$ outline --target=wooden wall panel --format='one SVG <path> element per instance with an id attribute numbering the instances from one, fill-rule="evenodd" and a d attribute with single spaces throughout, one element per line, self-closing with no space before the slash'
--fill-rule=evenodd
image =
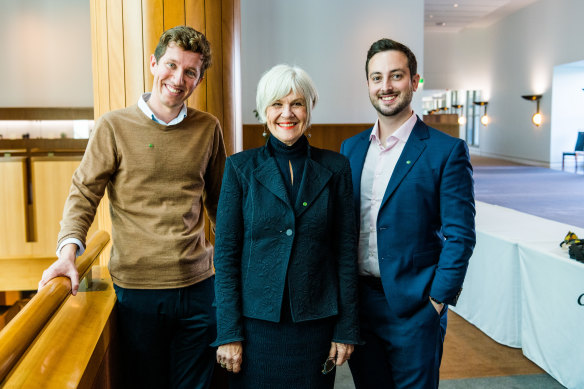
<path id="1" fill-rule="evenodd" d="M 208 39 L 215 48 L 213 52 L 213 65 L 207 70 L 207 94 L 206 98 L 207 104 L 207 111 L 217 117 L 222 124 L 224 118 L 223 105 L 223 95 L 224 91 L 223 78 L 223 57 L 222 34 L 222 3 L 218 0 L 206 0 L 205 5 L 206 35 Z"/>
<path id="2" fill-rule="evenodd" d="M 222 0 L 222 70 L 221 68 L 223 85 L 222 106 L 225 112 L 235 112 L 237 108 L 236 100 L 240 101 L 240 90 L 236 87 L 240 79 L 239 44 L 235 43 L 240 41 L 239 29 L 239 19 L 235 13 L 236 11 L 239 16 L 240 9 L 236 6 L 238 3 L 231 0 Z M 236 133 L 235 129 L 237 121 L 236 120 L 237 115 L 227 115 L 223 115 L 223 121 L 224 139 L 226 148 L 230 154 L 237 151 Z"/>
<path id="3" fill-rule="evenodd" d="M 143 41 L 144 75 L 144 81 L 145 91 L 150 91 L 153 83 L 153 76 L 150 70 L 150 57 L 154 52 L 160 37 L 164 31 L 164 4 L 163 0 L 143 0 L 142 4 L 143 26 L 142 24 Z"/>
<path id="4" fill-rule="evenodd" d="M 125 92 L 126 86 L 125 82 L 124 61 L 124 27 L 122 21 L 122 0 L 107 0 L 107 20 L 108 48 L 109 87 L 110 101 L 110 110 L 118 109 L 127 106 L 125 96 Z"/>
<path id="5" fill-rule="evenodd" d="M 313 124 L 307 133 L 311 134 L 309 141 L 310 145 L 320 148 L 328 149 L 339 152 L 341 145 L 344 140 L 365 130 L 371 127 L 374 124 Z M 243 125 L 243 149 L 246 150 L 252 148 L 263 146 L 267 139 L 262 136 L 264 126 L 260 124 L 249 125 Z"/>
<path id="6" fill-rule="evenodd" d="M 309 143 L 313 146 L 332 150 L 338 152 L 344 140 L 365 130 L 373 126 L 373 122 L 363 124 L 313 124 L 307 133 L 310 133 Z M 247 124 L 243 126 L 243 150 L 259 147 L 264 145 L 267 139 L 262 136 L 264 125 L 260 124 Z M 424 116 L 424 120 L 427 124 L 452 136 L 458 137 L 458 124 L 456 118 L 447 118 L 448 115 L 431 115 L 433 122 L 426 122 L 428 116 Z M 444 116 L 440 119 L 435 119 L 436 116 Z"/>
<path id="7" fill-rule="evenodd" d="M 33 214 L 36 228 L 35 239 L 31 255 L 36 256 L 54 256 L 57 236 L 60 229 L 59 223 L 62 218 L 63 208 L 69 191 L 72 175 L 79 165 L 81 158 L 33 158 L 31 164 L 33 196 Z M 97 230 L 95 221 L 88 233 L 88 238 Z"/>
<path id="8" fill-rule="evenodd" d="M 176 26 L 183 25 L 185 24 L 185 0 L 165 0 L 163 5 L 164 9 L 164 30 L 167 30 Z"/>
<path id="9" fill-rule="evenodd" d="M 192 0 L 185 3 L 185 24 L 194 28 L 202 33 L 206 34 L 205 5 L 205 0 Z M 192 107 L 199 110 L 207 111 L 207 85 L 208 73 L 206 73 L 203 80 L 189 98 L 187 104 Z M 212 56 L 214 56 L 216 48 L 214 43 L 210 42 L 211 46 Z M 213 57 L 213 64 L 216 61 Z"/>
<path id="10" fill-rule="evenodd" d="M 21 255 L 27 249 L 24 244 L 26 241 L 26 200 L 25 177 L 26 167 L 24 158 L 12 158 L 12 160 L 0 162 L 0 257 L 4 257 Z"/>
<path id="11" fill-rule="evenodd" d="M 108 45 L 107 28 L 104 28 L 107 24 L 106 2 L 103 1 L 93 0 L 91 8 L 94 12 L 92 16 L 92 23 L 95 27 L 92 36 L 92 41 L 96 42 L 92 50 L 93 63 L 97 66 L 93 69 L 94 87 L 94 109 L 95 119 L 110 110 L 109 87 Z"/>
<path id="12" fill-rule="evenodd" d="M 80 157 L 32 157 L 30 164 L 30 171 L 31 177 L 30 184 L 32 205 L 28 204 L 26 169 L 25 158 L 15 158 L 14 162 L 8 161 L 0 162 L 0 226 L 0 256 L 1 260 L 19 257 L 42 258 L 46 263 L 47 258 L 55 259 L 56 238 L 60 229 L 59 223 L 62 218 L 63 207 L 69 191 L 72 176 L 80 161 Z M 90 229 L 89 236 L 96 230 L 96 222 Z M 32 233 L 27 237 L 27 222 Z M 31 265 L 20 264 L 27 269 L 35 266 Z M 37 270 L 38 278 L 36 282 L 41 278 Z"/>
<path id="13" fill-rule="evenodd" d="M 35 247 L 33 255 L 48 255 L 42 249 L 47 249 L 54 252 L 57 236 L 60 229 L 59 222 L 62 218 L 63 206 L 68 194 L 72 175 L 79 164 L 79 160 L 67 160 L 63 161 L 41 160 L 35 158 L 31 163 L 31 167 L 34 211 L 33 212 L 36 227 L 35 234 L 35 240 L 39 243 L 41 247 Z"/>
<path id="14" fill-rule="evenodd" d="M 0 107 L 0 120 L 79 120 L 94 119 L 94 107 Z"/>
<path id="15" fill-rule="evenodd" d="M 202 33 L 206 34 L 205 15 L 205 0 L 189 0 L 185 2 L 185 24 L 194 28 Z"/>
<path id="16" fill-rule="evenodd" d="M 423 120 L 426 124 L 447 134 L 454 137 L 459 138 L 460 136 L 460 126 L 458 123 L 458 114 L 434 114 L 432 115 L 424 115 Z"/>
<path id="17" fill-rule="evenodd" d="M 144 69 L 144 45 L 142 31 L 142 12 L 141 1 L 123 1 L 123 22 L 124 62 L 125 86 L 126 84 L 125 96 L 125 100 L 127 104 L 138 101 L 140 95 L 145 91 L 144 78 L 145 71 L 149 72 L 148 68 Z"/>

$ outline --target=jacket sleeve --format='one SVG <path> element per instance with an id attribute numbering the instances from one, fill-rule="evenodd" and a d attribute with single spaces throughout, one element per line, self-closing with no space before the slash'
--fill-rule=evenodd
<path id="1" fill-rule="evenodd" d="M 104 194 L 106 187 L 116 170 L 118 165 L 115 138 L 113 130 L 108 122 L 101 117 L 96 123 L 80 165 L 73 174 L 71 187 L 64 207 L 61 228 L 58 237 L 57 248 L 64 239 L 73 238 L 80 240 L 85 246 L 86 235 L 94 219 L 97 207 Z"/>
<path id="2" fill-rule="evenodd" d="M 445 239 L 430 292 L 430 296 L 449 305 L 455 305 L 461 291 L 469 260 L 475 245 L 475 210 L 472 171 L 468 149 L 463 141 L 458 141 L 452 149 L 443 169 L 440 187 L 440 214 L 443 234 Z"/>
<path id="3" fill-rule="evenodd" d="M 244 340 L 242 327 L 241 276 L 241 260 L 243 240 L 243 232 L 242 187 L 236 169 L 230 159 L 227 158 L 219 201 L 217 217 L 215 248 L 215 290 L 217 309 L 217 338 L 213 346 Z"/>
<path id="4" fill-rule="evenodd" d="M 338 258 L 339 298 L 339 310 L 338 319 L 334 330 L 333 341 L 348 344 L 356 344 L 360 342 L 358 315 L 357 258 L 357 237 L 353 199 L 353 193 L 350 164 L 348 160 L 344 158 L 345 163 L 342 170 L 338 173 L 336 179 L 334 235 L 335 258 Z"/>

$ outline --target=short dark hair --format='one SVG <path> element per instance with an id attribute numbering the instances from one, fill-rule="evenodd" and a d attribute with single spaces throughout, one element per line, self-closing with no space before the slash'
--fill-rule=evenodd
<path id="1" fill-rule="evenodd" d="M 163 33 L 155 50 L 154 55 L 157 62 L 164 55 L 169 44 L 172 43 L 186 51 L 191 51 L 202 55 L 202 64 L 200 77 L 203 77 L 205 70 L 211 66 L 211 51 L 210 44 L 204 34 L 188 26 L 177 26 L 168 30 Z"/>
<path id="2" fill-rule="evenodd" d="M 368 78 L 368 67 L 370 59 L 376 54 L 381 52 L 393 50 L 399 51 L 403 53 L 407 58 L 409 71 L 410 71 L 410 77 L 414 77 L 417 73 L 417 62 L 416 58 L 414 54 L 408 47 L 401 43 L 387 38 L 383 38 L 373 43 L 369 49 L 367 53 L 366 66 L 366 78 Z"/>

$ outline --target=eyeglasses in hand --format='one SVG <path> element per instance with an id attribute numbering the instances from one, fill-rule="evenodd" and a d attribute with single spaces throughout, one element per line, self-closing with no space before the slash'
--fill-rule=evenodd
<path id="1" fill-rule="evenodd" d="M 335 359 L 334 357 L 328 357 L 324 364 L 323 363 L 322 374 L 327 374 L 331 372 L 335 367 L 336 366 Z"/>

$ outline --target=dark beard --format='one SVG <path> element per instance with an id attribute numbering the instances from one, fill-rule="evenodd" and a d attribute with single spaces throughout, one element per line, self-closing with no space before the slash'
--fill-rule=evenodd
<path id="1" fill-rule="evenodd" d="M 408 90 L 410 91 L 400 93 L 403 98 L 401 102 L 396 106 L 388 110 L 381 107 L 378 100 L 372 101 L 372 104 L 377 111 L 382 115 L 387 117 L 394 116 L 402 112 L 409 107 L 413 97 L 413 90 Z"/>

